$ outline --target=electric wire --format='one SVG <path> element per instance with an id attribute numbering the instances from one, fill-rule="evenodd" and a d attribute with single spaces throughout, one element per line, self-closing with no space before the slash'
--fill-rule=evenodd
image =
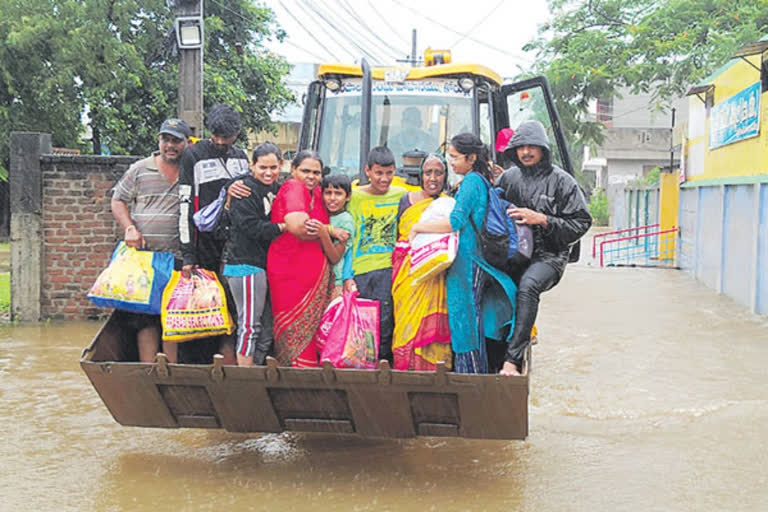
<path id="1" fill-rule="evenodd" d="M 351 9 L 351 6 L 345 6 L 335 1 L 333 6 L 327 6 L 329 12 L 325 13 L 327 17 L 342 34 L 354 41 L 357 45 L 365 48 L 367 52 L 375 56 L 378 63 L 385 63 L 396 60 L 394 56 L 403 53 L 399 50 L 395 49 L 394 54 L 390 52 L 388 48 L 379 43 L 376 39 L 371 36 L 370 30 L 360 26 L 360 19 L 353 14 L 350 16 L 341 15 L 337 17 L 335 13 L 339 12 L 344 13 Z"/>
<path id="2" fill-rule="evenodd" d="M 325 13 L 321 12 L 310 0 L 301 0 L 303 4 L 316 14 L 328 27 L 327 35 L 333 39 L 336 44 L 343 48 L 345 45 L 337 40 L 332 34 L 336 33 L 339 36 L 345 39 L 349 43 L 356 48 L 365 56 L 375 62 L 380 61 L 380 56 L 375 54 L 377 52 L 371 52 L 369 48 L 365 48 L 353 38 L 338 30 L 339 27 L 333 23 L 326 17 Z"/>
<path id="3" fill-rule="evenodd" d="M 342 16 L 338 18 L 335 15 L 336 8 L 327 5 L 327 2 L 321 2 L 313 1 L 313 11 L 341 37 L 364 54 L 369 56 L 369 59 L 375 62 L 384 62 L 387 58 L 385 53 L 380 51 L 379 45 L 375 43 L 371 46 L 370 41 L 366 40 L 355 27 L 348 25 L 346 18 Z M 305 4 L 309 4 L 309 0 L 303 0 Z"/>
<path id="4" fill-rule="evenodd" d="M 295 43 L 290 40 L 290 35 L 285 39 L 281 42 L 290 45 L 299 50 L 307 54 L 315 59 L 319 62 L 327 61 L 326 57 L 319 56 L 312 51 L 302 46 Z"/>
<path id="5" fill-rule="evenodd" d="M 406 39 L 402 38 L 395 27 L 390 24 L 386 17 L 381 14 L 371 0 L 368 0 L 368 4 L 376 15 L 381 19 L 388 28 L 392 34 L 395 34 L 402 41 L 409 45 L 412 43 Z"/>
<path id="6" fill-rule="evenodd" d="M 240 13 L 230 8 L 216 0 L 210 0 L 211 2 L 228 11 L 232 14 L 236 16 L 249 23 L 258 24 L 257 21 L 247 17 Z M 319 61 L 328 60 L 324 57 L 318 56 L 317 54 L 310 50 L 306 48 L 295 43 L 289 39 L 286 39 L 280 43 L 288 44 L 308 54 Z"/>
<path id="7" fill-rule="evenodd" d="M 513 58 L 521 60 L 524 60 L 523 55 L 512 53 L 483 41 L 480 40 L 462 32 L 456 30 L 416 10 L 409 6 L 404 4 L 398 0 L 392 0 L 393 2 L 401 7 L 406 9 L 428 21 L 436 25 L 457 35 L 464 36 L 468 39 L 486 47 Z"/>
<path id="8" fill-rule="evenodd" d="M 278 2 L 283 9 L 305 32 L 307 34 L 329 55 L 336 60 L 341 60 L 332 52 L 328 48 L 323 45 L 321 41 L 315 37 L 312 31 L 308 30 L 304 25 L 285 5 L 282 0 L 278 0 Z"/>
<path id="9" fill-rule="evenodd" d="M 451 49 L 455 47 L 462 41 L 467 38 L 469 34 L 470 34 L 476 29 L 484 22 L 498 9 L 505 0 L 500 0 L 491 10 L 470 28 L 467 33 L 454 42 L 451 46 Z"/>
<path id="10" fill-rule="evenodd" d="M 362 26 L 364 34 L 368 35 L 368 37 L 372 36 L 396 54 L 406 54 L 409 52 L 403 52 L 402 49 L 396 47 L 386 40 L 378 35 L 377 31 L 372 29 L 360 15 L 358 15 L 352 5 L 346 0 L 337 0 L 344 9 L 345 7 L 355 20 Z"/>
<path id="11" fill-rule="evenodd" d="M 618 119 L 625 116 L 639 111 L 646 110 L 651 111 L 651 105 L 642 105 L 642 106 L 626 111 L 615 114 L 612 113 L 602 112 L 595 113 L 595 116 L 603 117 L 607 117 L 611 120 Z"/>
<path id="12" fill-rule="evenodd" d="M 312 20 L 333 43 L 347 53 L 351 55 L 353 53 L 346 49 L 347 45 L 345 45 L 343 40 L 338 39 L 337 36 L 342 37 L 335 28 L 333 24 L 328 21 L 315 7 L 312 3 L 305 0 L 300 0 L 299 4 L 304 4 L 304 7 L 314 12 L 316 16 L 311 16 Z M 372 58 L 370 55 L 352 41 L 353 46 L 357 46 L 360 51 L 370 58 Z"/>

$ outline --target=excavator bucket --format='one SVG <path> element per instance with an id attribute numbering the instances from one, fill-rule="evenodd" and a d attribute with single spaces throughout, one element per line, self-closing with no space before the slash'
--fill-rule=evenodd
<path id="1" fill-rule="evenodd" d="M 213 355 L 211 364 L 171 364 L 159 353 L 154 363 L 137 363 L 134 336 L 121 327 L 113 314 L 83 352 L 81 366 L 115 420 L 122 425 L 165 428 L 221 428 L 234 432 L 318 432 L 384 438 L 408 438 L 418 436 L 439 436 L 487 439 L 525 439 L 528 432 L 529 363 L 522 376 L 472 375 L 451 373 L 442 365 L 435 372 L 394 371 L 385 360 L 375 370 L 335 369 L 328 362 L 321 368 L 303 369 L 278 366 L 277 361 L 269 357 L 266 366 L 242 367 L 222 365 L 223 356 Z"/>

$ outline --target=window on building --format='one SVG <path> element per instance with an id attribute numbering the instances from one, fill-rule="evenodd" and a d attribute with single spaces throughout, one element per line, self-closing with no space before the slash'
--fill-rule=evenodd
<path id="1" fill-rule="evenodd" d="M 607 126 L 611 126 L 613 118 L 613 97 L 608 98 L 597 98 L 597 105 L 596 120 L 603 123 Z"/>

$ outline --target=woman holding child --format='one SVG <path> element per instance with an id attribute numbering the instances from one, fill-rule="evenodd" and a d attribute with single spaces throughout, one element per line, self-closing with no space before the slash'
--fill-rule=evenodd
<path id="1" fill-rule="evenodd" d="M 411 227 L 411 239 L 418 233 L 445 233 L 453 231 L 459 231 L 459 242 L 457 255 L 446 276 L 447 304 L 452 348 L 455 356 L 454 371 L 461 373 L 489 373 L 489 366 L 485 339 L 487 335 L 498 335 L 498 324 L 484 329 L 483 316 L 495 319 L 512 317 L 516 288 L 511 278 L 495 268 L 482 258 L 479 251 L 478 230 L 482 228 L 488 203 L 488 192 L 491 176 L 488 149 L 477 136 L 471 133 L 462 133 L 452 138 L 447 151 L 448 162 L 457 174 L 464 176 L 455 197 L 456 203 L 449 219 L 429 222 L 418 222 Z M 485 293 L 492 284 L 496 293 Z M 490 371 L 496 371 L 495 364 Z"/>
<path id="2" fill-rule="evenodd" d="M 420 172 L 421 190 L 405 194 L 400 201 L 398 213 L 398 240 L 392 255 L 393 273 L 392 289 L 395 323 L 393 341 L 394 368 L 398 370 L 435 370 L 437 362 L 444 361 L 450 369 L 452 360 L 446 295 L 445 272 L 428 279 L 416 286 L 410 272 L 411 264 L 409 234 L 424 212 L 442 192 L 446 183 L 447 167 L 445 162 L 439 155 L 428 155 L 422 164 Z"/>
<path id="3" fill-rule="evenodd" d="M 317 224 L 307 221 L 316 220 L 322 225 L 329 225 L 329 215 L 324 205 L 319 185 L 322 175 L 323 164 L 319 155 L 314 151 L 305 150 L 298 153 L 292 162 L 291 178 L 282 185 L 272 206 L 272 223 L 285 223 L 285 231 L 270 245 L 267 258 L 267 277 L 271 292 L 274 326 L 275 354 L 280 364 L 301 367 L 312 367 L 318 364 L 317 348 L 312 342 L 324 310 L 328 304 L 333 283 L 330 266 L 319 239 Z"/>

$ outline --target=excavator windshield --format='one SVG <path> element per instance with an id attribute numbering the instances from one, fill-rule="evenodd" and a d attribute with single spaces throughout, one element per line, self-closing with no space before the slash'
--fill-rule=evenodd
<path id="1" fill-rule="evenodd" d="M 434 79 L 396 83 L 374 80 L 372 86 L 371 127 L 371 146 L 387 146 L 393 151 L 398 169 L 403 166 L 403 154 L 416 150 L 428 153 L 436 151 L 453 135 L 472 130 L 473 89 L 466 91 L 460 88 L 455 79 Z M 351 78 L 344 81 L 336 92 L 327 91 L 321 119 L 318 148 L 325 164 L 333 173 L 340 172 L 355 178 L 359 176 L 359 154 L 361 102 L 361 79 Z"/>

